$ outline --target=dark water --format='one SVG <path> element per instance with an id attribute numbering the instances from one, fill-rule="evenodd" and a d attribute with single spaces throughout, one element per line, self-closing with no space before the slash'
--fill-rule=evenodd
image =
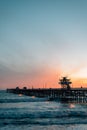
<path id="1" fill-rule="evenodd" d="M 9 93 L 7 93 L 4 91 L 0 91 L 0 130 L 87 130 L 87 104 L 67 104 L 56 102 L 49 102 L 45 99 L 43 99 L 32 97 L 25 96 L 21 95 L 17 95 Z"/>

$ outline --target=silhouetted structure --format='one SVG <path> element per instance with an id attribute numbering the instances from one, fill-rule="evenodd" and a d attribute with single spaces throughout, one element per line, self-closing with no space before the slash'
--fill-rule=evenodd
<path id="1" fill-rule="evenodd" d="M 63 77 L 63 78 L 58 81 L 60 81 L 59 84 L 61 84 L 63 90 L 64 89 L 70 90 L 71 89 L 70 84 L 73 82 L 69 81 L 71 80 L 66 77 Z"/>
<path id="2" fill-rule="evenodd" d="M 28 89 L 25 87 L 22 89 L 21 89 L 18 87 L 15 88 L 17 89 L 7 89 L 7 92 L 18 94 L 23 94 L 29 96 L 43 97 L 47 97 L 48 100 L 56 100 L 64 102 L 87 102 L 87 88 L 81 88 L 83 87 L 79 88 L 71 88 L 70 84 L 72 84 L 72 82 L 67 77 L 62 77 L 59 81 L 60 86 L 61 84 L 61 88 L 48 88 L 50 89 L 45 88 L 41 88 L 37 89 L 33 88 L 32 89 Z"/>

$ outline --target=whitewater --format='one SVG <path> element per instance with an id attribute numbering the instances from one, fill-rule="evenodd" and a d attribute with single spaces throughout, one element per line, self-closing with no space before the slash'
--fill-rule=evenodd
<path id="1" fill-rule="evenodd" d="M 29 97 L 30 96 L 11 94 L 13 93 L 8 93 L 5 91 L 0 91 L 0 130 L 87 130 L 87 104 L 68 103 L 64 103 L 52 101 L 49 101 L 45 98 Z"/>

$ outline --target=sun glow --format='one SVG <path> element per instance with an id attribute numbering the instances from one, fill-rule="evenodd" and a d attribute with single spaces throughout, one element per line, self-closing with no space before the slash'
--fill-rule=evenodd
<path id="1" fill-rule="evenodd" d="M 80 71 L 73 74 L 72 73 L 72 77 L 79 78 L 87 78 L 87 68 L 81 68 L 83 69 L 79 70 Z"/>

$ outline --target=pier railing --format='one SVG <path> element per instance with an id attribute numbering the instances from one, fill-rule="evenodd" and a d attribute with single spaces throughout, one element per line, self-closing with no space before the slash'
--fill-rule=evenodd
<path id="1" fill-rule="evenodd" d="M 40 89 L 42 88 L 36 89 L 21 89 L 17 88 L 15 89 L 7 89 L 7 92 L 17 94 L 21 94 L 29 96 L 42 97 L 46 97 L 50 99 L 50 97 L 55 100 L 55 98 L 57 98 L 63 101 L 65 100 L 66 101 L 70 101 L 70 102 L 74 101 L 81 102 L 82 101 L 83 102 L 87 102 L 87 88 L 73 88 L 69 90 L 65 89 L 57 88 L 53 89 L 55 88 L 45 89 Z"/>

